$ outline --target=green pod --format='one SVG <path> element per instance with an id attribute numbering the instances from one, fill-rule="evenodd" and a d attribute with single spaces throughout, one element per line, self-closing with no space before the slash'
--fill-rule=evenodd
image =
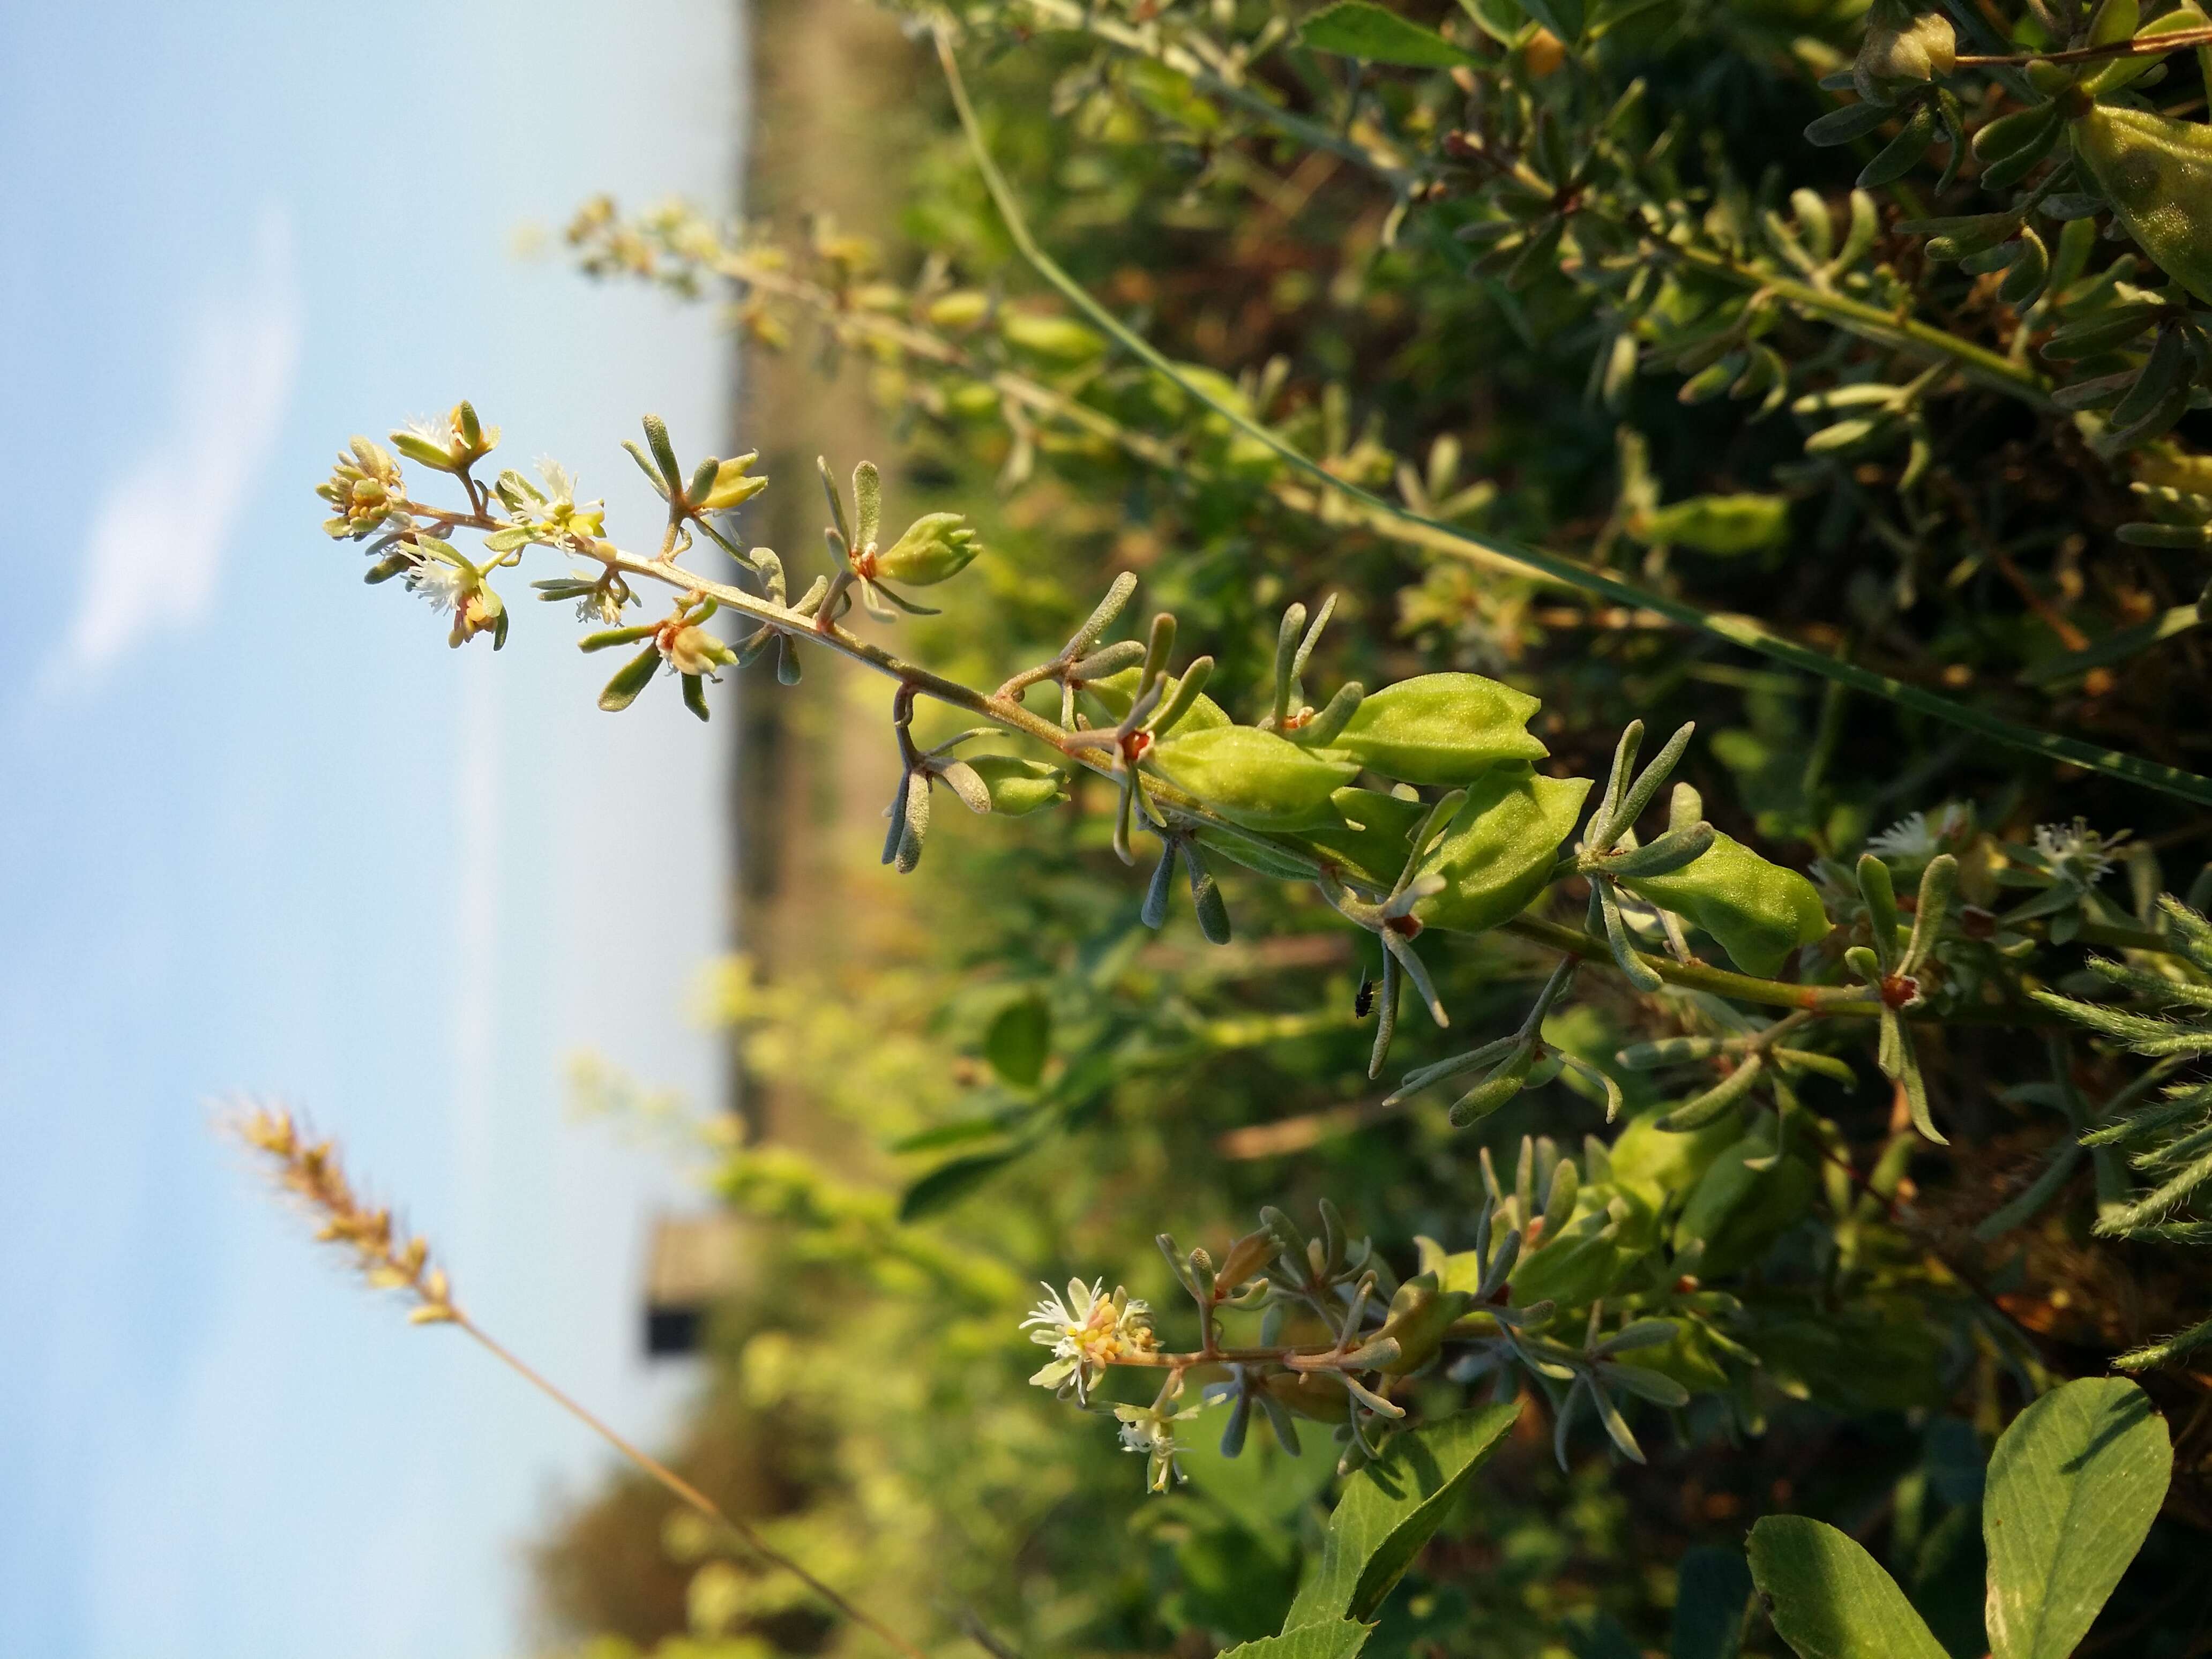
<path id="1" fill-rule="evenodd" d="M 1739 1138 L 1737 1124 L 1723 1121 L 1686 1133 L 1658 1128 L 1658 1120 L 1667 1114 L 1663 1106 L 1631 1121 L 1608 1149 L 1613 1185 L 1655 1209 L 1664 1209 L 1693 1190 L 1712 1163 Z"/>
<path id="2" fill-rule="evenodd" d="M 1344 823 L 1309 830 L 1305 837 L 1330 854 L 1340 855 L 1364 874 L 1386 886 L 1395 882 L 1411 851 L 1411 837 L 1430 811 L 1429 802 L 1406 799 L 1380 792 L 1349 787 L 1337 790 L 1330 798 Z"/>
<path id="3" fill-rule="evenodd" d="M 1578 1216 L 1554 1238 L 1542 1239 L 1533 1251 L 1523 1250 L 1509 1279 L 1511 1304 L 1519 1308 L 1549 1300 L 1563 1310 L 1577 1310 L 1609 1293 L 1632 1259 L 1618 1241 L 1612 1218 L 1601 1210 Z"/>
<path id="4" fill-rule="evenodd" d="M 1052 363 L 1072 366 L 1086 363 L 1103 354 L 1105 342 L 1092 328 L 1070 318 L 1007 311 L 1000 315 L 999 330 L 1008 344 L 1035 357 Z"/>
<path id="5" fill-rule="evenodd" d="M 1680 545 L 1718 556 L 1735 556 L 1778 545 L 1788 532 L 1789 502 L 1784 497 L 1753 494 L 1692 496 L 1668 504 L 1644 516 L 1632 530 L 1639 540 L 1650 545 Z"/>
<path id="6" fill-rule="evenodd" d="M 981 780 L 988 793 L 992 812 L 1007 816 L 1023 816 L 1067 799 L 1065 773 L 1042 763 L 1006 755 L 979 755 L 969 757 L 965 763 Z"/>
<path id="7" fill-rule="evenodd" d="M 1634 1351 L 1633 1363 L 1673 1379 L 1694 1394 L 1726 1390 L 1731 1380 L 1723 1352 L 1703 1325 L 1686 1320 L 1667 1320 L 1676 1333 L 1668 1342 Z"/>
<path id="8" fill-rule="evenodd" d="M 1402 1376 L 1419 1369 L 1436 1356 L 1448 1328 L 1472 1306 L 1474 1297 L 1465 1291 L 1440 1289 L 1436 1274 L 1425 1273 L 1401 1284 L 1389 1304 L 1389 1316 L 1374 1338 L 1396 1340 L 1400 1354 L 1379 1368 L 1387 1374 Z"/>
<path id="9" fill-rule="evenodd" d="M 1443 840 L 1423 864 L 1423 872 L 1441 875 L 1446 885 L 1418 903 L 1412 915 L 1425 926 L 1468 933 L 1482 932 L 1511 919 L 1535 898 L 1547 883 L 1560 844 L 1572 832 L 1592 782 L 1584 779 L 1555 779 L 1536 775 L 1526 763 L 1501 763 L 1474 785 Z"/>
<path id="10" fill-rule="evenodd" d="M 1287 854 L 1279 854 L 1267 844 L 1249 841 L 1229 832 L 1202 826 L 1194 831 L 1194 839 L 1203 848 L 1238 866 L 1275 878 L 1301 882 L 1313 879 L 1314 871 Z"/>
<path id="11" fill-rule="evenodd" d="M 1395 683 L 1364 698 L 1332 745 L 1382 775 L 1413 784 L 1452 787 L 1472 782 L 1500 760 L 1538 760 L 1549 753 L 1545 745 L 1524 728 L 1540 706 L 1539 699 L 1483 677 L 1468 673 L 1436 673 Z"/>
<path id="12" fill-rule="evenodd" d="M 1715 939 L 1745 972 L 1767 978 L 1779 970 L 1792 949 L 1822 939 L 1831 926 L 1816 887 L 1802 874 L 1771 863 L 1723 834 L 1703 855 L 1680 869 L 1664 875 L 1621 878 L 1620 884 L 1641 898 L 1690 920 Z"/>
<path id="13" fill-rule="evenodd" d="M 873 568 L 860 574 L 912 586 L 929 586 L 941 582 L 961 572 L 981 550 L 981 540 L 960 514 L 933 513 L 915 520 L 890 548 L 876 556 Z"/>
<path id="14" fill-rule="evenodd" d="M 1110 675 L 1082 683 L 1082 693 L 1097 703 L 1109 722 L 1117 724 L 1127 715 L 1140 682 L 1141 667 L 1133 665 Z M 1213 700 L 1200 693 L 1175 726 L 1179 740 L 1198 732 L 1228 727 L 1232 724 L 1231 718 Z M 1178 678 L 1170 678 L 1163 688 L 1162 706 L 1173 700 L 1181 683 Z"/>
<path id="15" fill-rule="evenodd" d="M 2212 125 L 2172 119 L 2145 111 L 2097 104 L 2074 123 L 2073 137 L 2075 151 L 2112 206 L 2121 223 L 2148 257 L 2198 300 L 2212 302 Z"/>
<path id="16" fill-rule="evenodd" d="M 1704 1247 L 1698 1270 L 1703 1278 L 1723 1276 L 1749 1264 L 1784 1230 L 1804 1214 L 1817 1184 L 1814 1172 L 1800 1156 L 1790 1155 L 1768 1170 L 1753 1169 L 1749 1160 L 1770 1158 L 1775 1151 L 1771 1127 L 1765 1125 L 1735 1143 L 1713 1161 L 1691 1194 L 1675 1224 L 1673 1241 L 1678 1252 L 1700 1241 Z"/>
<path id="17" fill-rule="evenodd" d="M 2045 103 L 1994 118 L 1978 130 L 1972 139 L 1972 153 L 1985 163 L 1995 163 L 2036 146 L 2057 125 L 2060 115 L 2057 106 Z"/>
<path id="18" fill-rule="evenodd" d="M 1337 822 L 1331 794 L 1347 783 L 1358 769 L 1352 763 L 1334 761 L 1255 727 L 1224 726 L 1182 733 L 1156 746 L 1150 761 L 1170 781 L 1232 822 L 1257 830 L 1292 830 Z"/>

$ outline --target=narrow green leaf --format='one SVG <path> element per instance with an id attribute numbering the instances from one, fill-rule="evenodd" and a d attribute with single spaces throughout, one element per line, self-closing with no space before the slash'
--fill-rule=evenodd
<path id="1" fill-rule="evenodd" d="M 1436 33 L 1367 0 L 1340 0 L 1308 19 L 1300 32 L 1301 43 L 1311 49 L 1372 62 L 1417 68 L 1449 68 L 1471 64 L 1477 60 Z"/>
<path id="2" fill-rule="evenodd" d="M 1947 1655 L 1890 1576 L 1849 1534 L 1808 1517 L 1784 1516 L 1765 1517 L 1754 1526 L 1749 1537 L 1749 1565 L 1776 1629 L 1801 1659 L 1948 1659 Z"/>
<path id="3" fill-rule="evenodd" d="M 1349 1480 L 1327 1527 L 1319 1561 L 1300 1588 L 1285 1622 L 1285 1630 L 1346 1618 L 1370 1618 L 1449 1513 L 1474 1473 L 1517 1419 L 1520 1407 L 1516 1402 L 1459 1414 L 1394 1437 L 1381 1457 Z"/>
<path id="4" fill-rule="evenodd" d="M 2172 1455 L 2166 1427 L 2140 1387 L 2122 1378 L 2089 1378 L 2069 1382 L 2030 1405 L 1999 1439 L 1989 1468 L 1984 1527 L 1990 1562 L 1987 1624 L 1993 1659 L 2064 1659 L 2080 1643 L 2136 1552 L 2162 1503 L 2171 1473 Z"/>

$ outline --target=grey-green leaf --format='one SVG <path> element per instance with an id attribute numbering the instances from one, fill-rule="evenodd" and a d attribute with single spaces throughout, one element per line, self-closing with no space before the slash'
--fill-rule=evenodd
<path id="1" fill-rule="evenodd" d="M 1367 61 L 1417 68 L 1450 68 L 1474 64 L 1474 58 L 1434 32 L 1367 0 L 1341 0 L 1310 17 L 1300 31 L 1301 43 L 1312 49 Z"/>
<path id="2" fill-rule="evenodd" d="M 1470 1477 L 1512 1425 L 1520 1410 L 1516 1402 L 1462 1413 L 1393 1437 L 1382 1456 L 1349 1480 L 1327 1527 L 1319 1561 L 1302 1584 L 1285 1621 L 1285 1631 L 1319 1622 L 1370 1617 L 1448 1515 Z"/>
<path id="3" fill-rule="evenodd" d="M 2164 1498 L 2172 1460 L 2166 1428 L 2141 1388 L 2122 1378 L 2089 1378 L 2067 1383 L 2027 1407 L 1998 1442 L 1990 1464 L 1984 1523 L 1990 1568 L 1986 1620 L 1993 1659 L 2063 1659 L 2079 1644 L 2139 1547 Z"/>
<path id="4" fill-rule="evenodd" d="M 1753 1526 L 1749 1540 L 1750 1567 L 1776 1629 L 1801 1659 L 1948 1659 L 1947 1654 L 1890 1576 L 1849 1534 L 1803 1516 L 1768 1516 Z"/>

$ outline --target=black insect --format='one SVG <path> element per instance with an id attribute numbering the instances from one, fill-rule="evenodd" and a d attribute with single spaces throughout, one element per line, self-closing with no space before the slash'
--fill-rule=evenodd
<path id="1" fill-rule="evenodd" d="M 1355 994 L 1354 1010 L 1356 1018 L 1364 1019 L 1371 1012 L 1374 1002 L 1376 986 L 1371 977 L 1364 975 Z"/>

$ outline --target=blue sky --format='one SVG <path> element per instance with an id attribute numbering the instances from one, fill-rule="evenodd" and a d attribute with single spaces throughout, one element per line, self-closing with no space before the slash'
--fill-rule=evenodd
<path id="1" fill-rule="evenodd" d="M 414 1330 L 324 1261 L 206 1132 L 210 1100 L 240 1091 L 278 1095 L 308 1109 L 443 1252 L 471 1311 L 626 1427 L 651 1434 L 686 1386 L 635 1356 L 639 1256 L 655 1207 L 691 1201 L 667 1158 L 564 1113 L 563 1061 L 581 1048 L 711 1101 L 716 1053 L 687 1012 L 701 965 L 720 942 L 725 721 L 700 728 L 662 686 L 618 720 L 592 707 L 606 663 L 577 656 L 566 613 L 521 602 L 507 651 L 447 651 L 441 623 L 395 585 L 362 588 L 357 550 L 325 541 L 312 489 L 342 441 L 470 398 L 505 430 L 510 462 L 558 456 L 609 503 L 612 527 L 649 526 L 653 505 L 618 444 L 647 409 L 665 415 L 687 456 L 727 445 L 726 352 L 708 314 L 517 256 L 518 229 L 554 226 L 588 191 L 730 200 L 740 55 L 732 0 L 633 0 L 622 7 L 509 3 L 15 7 L 0 10 L 0 471 L 14 601 L 0 615 L 0 1652 L 45 1659 L 506 1655 L 524 1650 L 522 1546 L 556 1499 L 605 1467 L 596 1445 L 448 1332 Z"/>

